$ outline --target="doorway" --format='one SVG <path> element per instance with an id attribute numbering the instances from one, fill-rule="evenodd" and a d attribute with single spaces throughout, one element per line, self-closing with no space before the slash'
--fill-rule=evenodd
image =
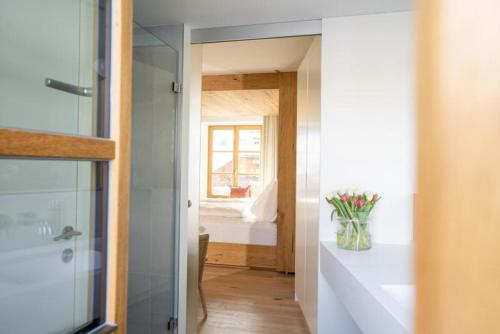
<path id="1" fill-rule="evenodd" d="M 321 43 L 318 36 L 284 38 L 193 45 L 193 58 L 202 63 L 192 64 L 193 69 L 199 69 L 200 85 L 191 91 L 191 101 L 200 100 L 201 127 L 199 210 L 199 234 L 210 236 L 206 261 L 200 267 L 202 291 L 205 295 L 208 314 L 200 318 L 199 333 L 208 333 L 224 327 L 224 321 L 236 333 L 252 326 L 260 326 L 263 333 L 279 332 L 279 320 L 268 318 L 257 310 L 241 310 L 229 316 L 227 309 L 243 304 L 284 303 L 298 311 L 300 323 L 293 323 L 287 332 L 308 333 L 307 325 L 295 297 L 296 238 L 297 164 L 297 88 L 307 86 L 307 77 L 302 76 L 302 83 L 298 83 L 298 69 L 310 66 L 303 61 L 312 45 Z M 236 321 L 247 317 L 259 317 L 266 320 L 259 324 Z M 256 289 L 254 294 L 245 294 L 245 285 L 261 284 L 263 289 Z M 241 292 L 238 303 L 229 296 L 236 296 Z"/>

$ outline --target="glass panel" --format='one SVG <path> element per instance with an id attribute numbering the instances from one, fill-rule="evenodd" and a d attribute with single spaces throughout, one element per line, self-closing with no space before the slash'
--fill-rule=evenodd
<path id="1" fill-rule="evenodd" d="M 244 174 L 259 174 L 260 172 L 260 153 L 239 153 L 238 172 Z"/>
<path id="2" fill-rule="evenodd" d="M 233 163 L 233 159 L 234 157 L 232 152 L 212 152 L 212 171 L 215 173 L 232 173 L 234 168 Z"/>
<path id="3" fill-rule="evenodd" d="M 248 129 L 250 130 L 240 130 L 239 133 L 239 150 L 242 151 L 260 151 L 260 130 L 252 130 Z"/>
<path id="4" fill-rule="evenodd" d="M 251 197 L 256 197 L 261 193 L 262 189 L 262 184 L 259 176 L 255 175 L 239 175 L 238 178 L 238 186 L 241 187 L 245 187 L 249 185 L 251 186 Z"/>
<path id="5" fill-rule="evenodd" d="M 104 136 L 104 130 L 98 128 L 98 118 L 102 116 L 105 106 L 104 100 L 105 96 L 106 60 L 105 50 L 106 40 L 105 26 L 107 17 L 106 8 L 108 1 L 100 0 L 20 0 L 18 1 L 2 1 L 0 8 L 0 40 L 2 44 L 0 56 L 0 127 L 7 127 L 97 136 Z"/>
<path id="6" fill-rule="evenodd" d="M 175 316 L 176 282 L 175 266 L 176 262 L 176 189 L 175 185 L 176 165 L 175 149 L 176 145 L 176 94 L 171 92 L 172 82 L 176 81 L 178 53 L 139 27 L 134 26 L 132 122 L 132 172 L 129 255 L 128 317 L 127 334 L 144 334 L 166 333 L 169 318 Z"/>
<path id="7" fill-rule="evenodd" d="M 232 175 L 216 174 L 218 175 L 212 175 L 212 195 L 217 196 L 229 196 L 232 183 Z"/>
<path id="8" fill-rule="evenodd" d="M 105 287 L 103 283 L 106 276 L 104 243 L 101 239 L 104 228 L 105 196 L 103 192 L 106 174 L 105 163 L 90 162 L 0 159 L 0 332 L 21 334 L 42 333 L 69 333 L 90 323 L 97 324 L 103 322 Z"/>
<path id="9" fill-rule="evenodd" d="M 234 131 L 232 130 L 213 130 L 212 135 L 212 149 L 215 151 L 233 151 L 234 139 Z"/>

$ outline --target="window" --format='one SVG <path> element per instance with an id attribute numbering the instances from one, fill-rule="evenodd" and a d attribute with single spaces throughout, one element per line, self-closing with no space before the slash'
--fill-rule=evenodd
<path id="1" fill-rule="evenodd" d="M 250 186 L 250 196 L 255 197 L 261 192 L 261 125 L 243 125 L 241 126 L 209 126 L 208 133 L 209 138 L 208 142 L 209 146 L 208 153 L 208 187 L 207 196 L 210 198 L 228 198 L 230 195 L 231 187 L 245 187 Z"/>

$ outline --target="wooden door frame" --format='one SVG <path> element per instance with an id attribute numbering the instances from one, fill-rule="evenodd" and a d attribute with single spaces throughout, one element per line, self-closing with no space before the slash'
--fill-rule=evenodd
<path id="1" fill-rule="evenodd" d="M 297 72 L 281 72 L 277 73 L 267 73 L 228 75 L 207 75 L 202 77 L 202 91 L 219 91 L 263 89 L 279 89 L 279 132 L 278 155 L 278 214 L 276 260 L 276 270 L 282 272 L 294 272 L 295 264 L 295 222 L 296 182 L 296 145 L 297 123 Z"/>

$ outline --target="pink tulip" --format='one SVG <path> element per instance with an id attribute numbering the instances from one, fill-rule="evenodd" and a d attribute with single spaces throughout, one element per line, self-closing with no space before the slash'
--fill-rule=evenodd
<path id="1" fill-rule="evenodd" d="M 381 197 L 377 194 L 374 194 L 372 199 L 372 203 L 374 203 Z"/>
<path id="2" fill-rule="evenodd" d="M 364 202 L 363 198 L 359 197 L 356 201 L 355 204 L 358 208 L 362 208 L 364 204 Z"/>
<path id="3" fill-rule="evenodd" d="M 348 201 L 349 196 L 348 193 L 344 193 L 340 198 L 343 203 L 344 201 L 344 203 Z"/>

